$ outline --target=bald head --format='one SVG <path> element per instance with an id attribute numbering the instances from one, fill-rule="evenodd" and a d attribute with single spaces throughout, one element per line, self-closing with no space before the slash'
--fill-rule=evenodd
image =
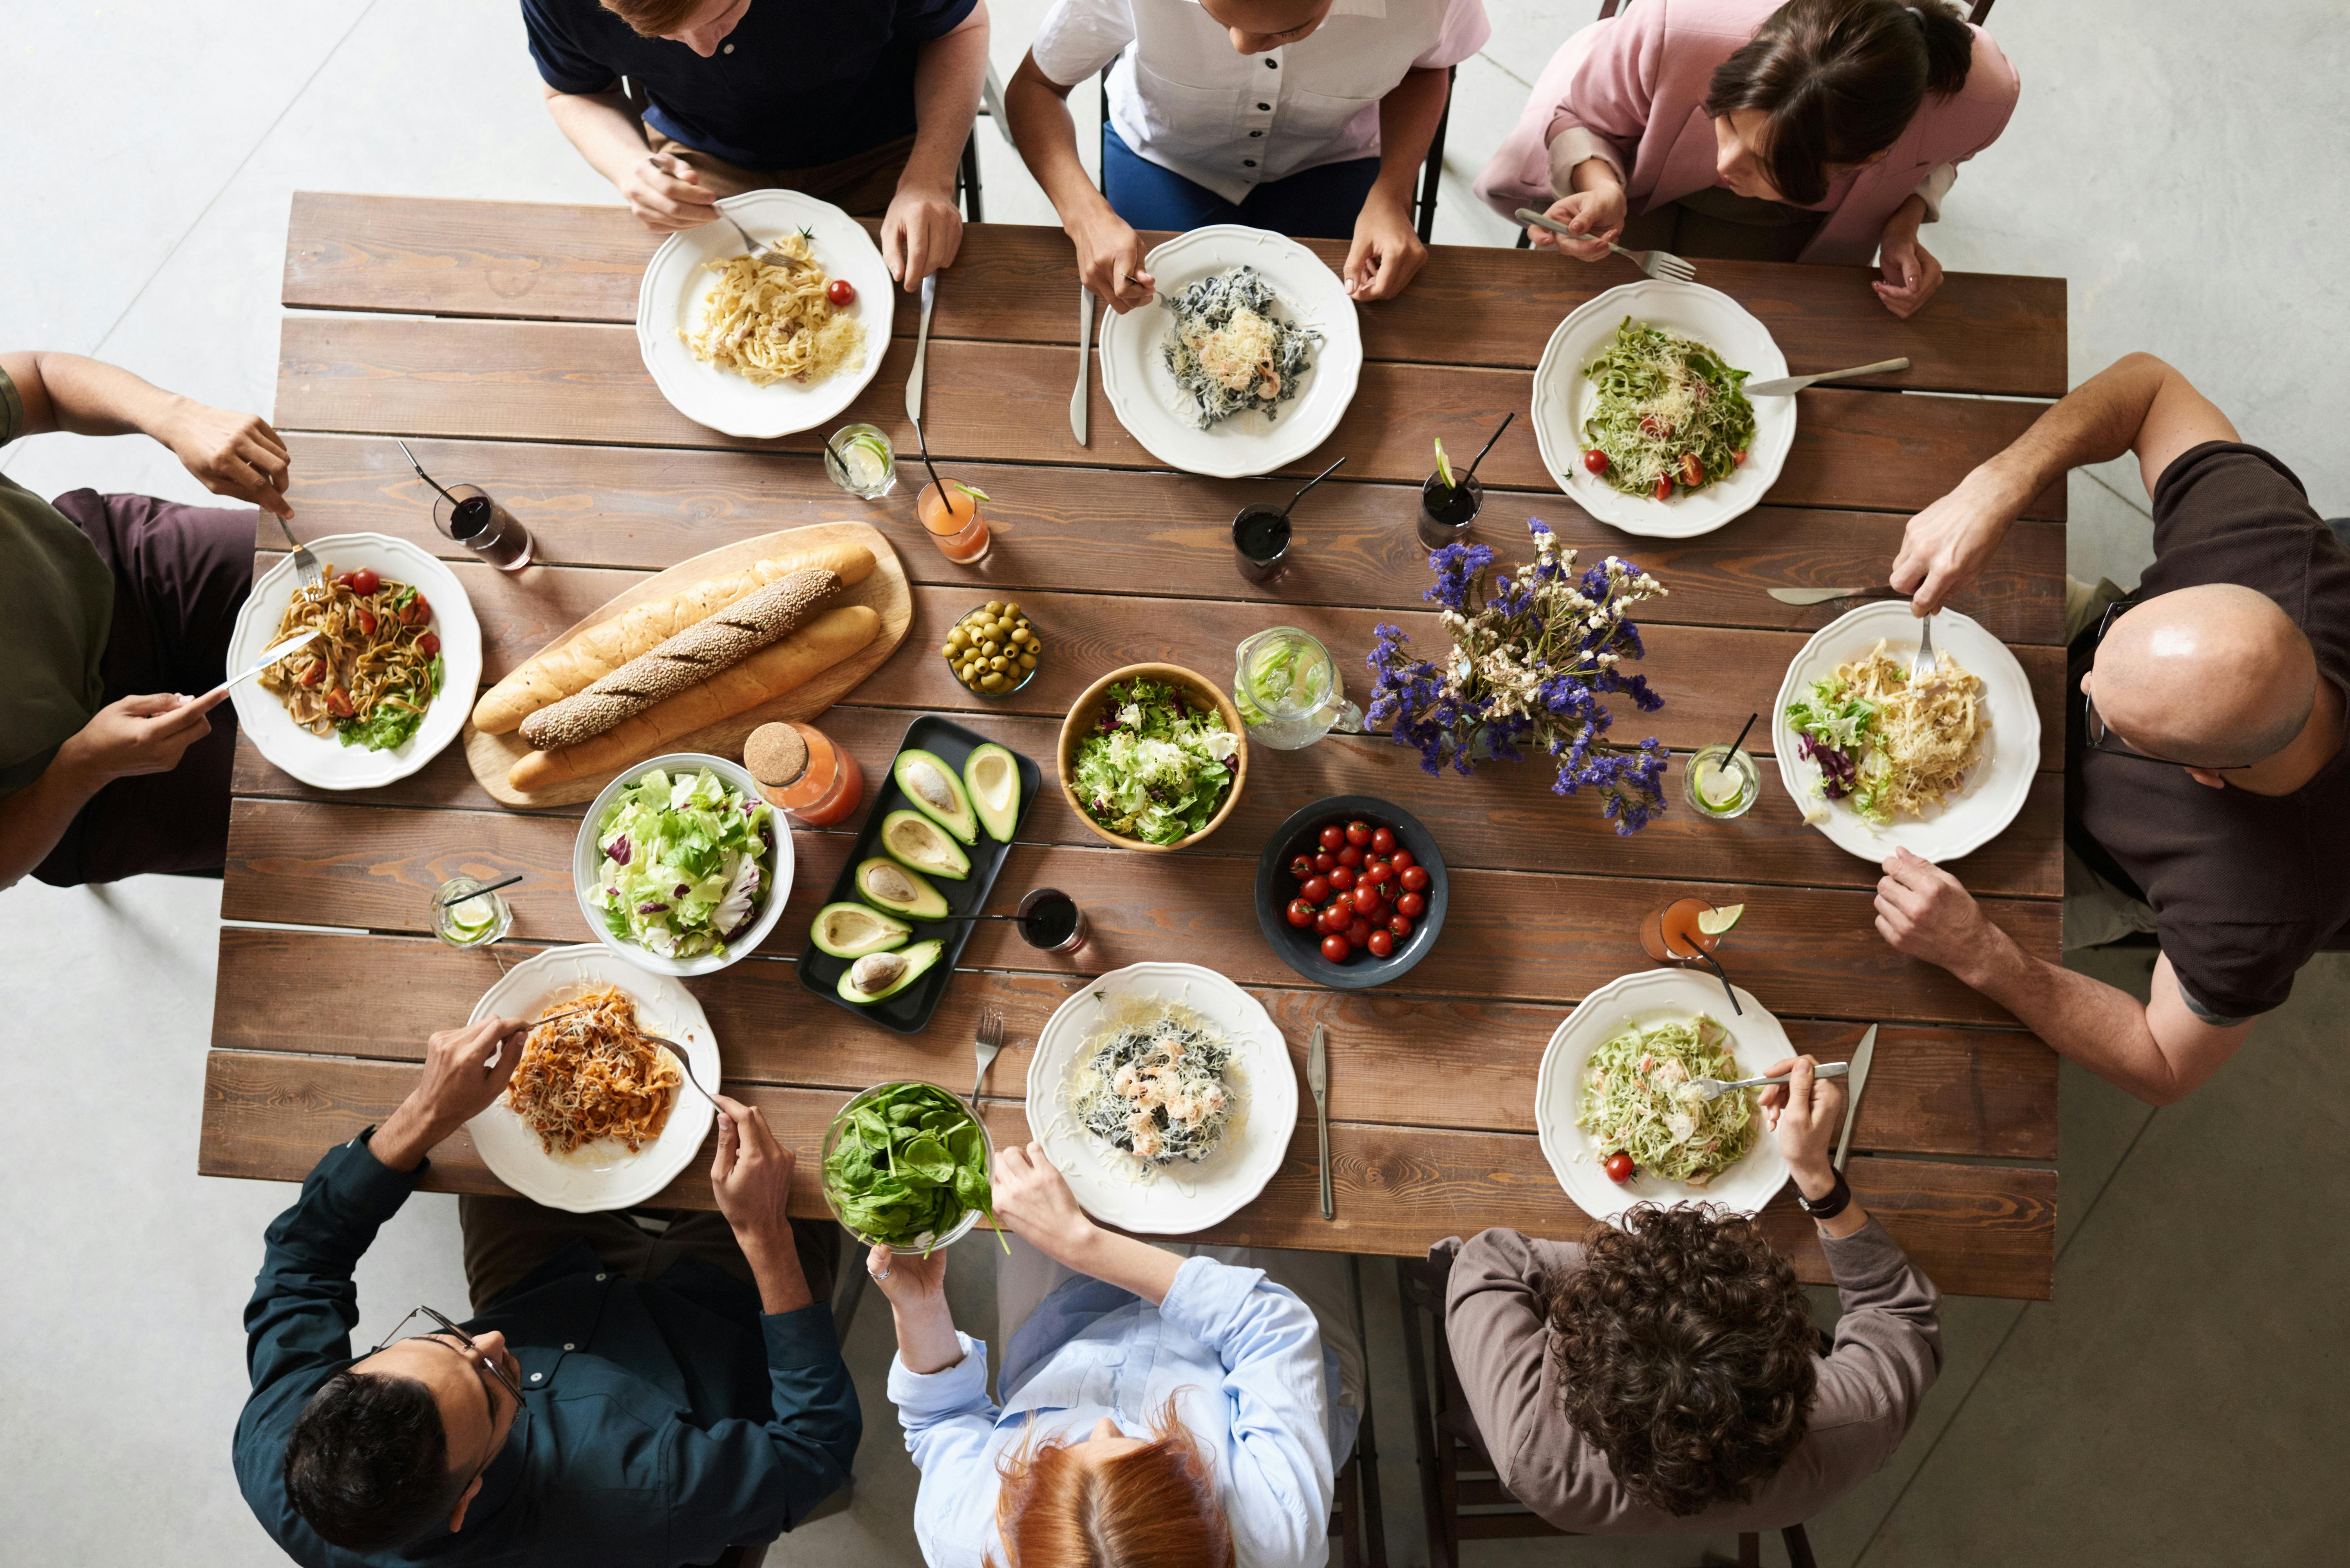
<path id="1" fill-rule="evenodd" d="M 2233 584 L 2207 584 L 2158 595 L 2117 618 L 2098 648 L 2093 668 L 2092 698 L 2100 714 L 2123 739 L 2147 753 L 2192 765 L 2218 769 L 2251 765 L 2285 748 L 2307 724 L 2315 700 L 2317 673 L 2314 653 L 2305 636 L 2270 597 Z"/>

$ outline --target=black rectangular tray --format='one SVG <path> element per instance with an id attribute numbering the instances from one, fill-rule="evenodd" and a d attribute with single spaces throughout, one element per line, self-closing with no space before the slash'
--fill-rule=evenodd
<path id="1" fill-rule="evenodd" d="M 853 961 L 827 954 L 808 940 L 796 966 L 801 985 L 860 1019 L 903 1034 L 920 1033 L 928 1025 L 951 979 L 953 969 L 974 929 L 974 922 L 936 926 L 917 920 L 910 944 L 940 937 L 945 941 L 939 963 L 905 990 L 868 1006 L 848 1002 L 837 995 L 837 981 Z M 895 758 L 908 749 L 930 750 L 960 774 L 970 754 L 990 739 L 938 714 L 915 718 L 878 778 L 867 815 L 825 902 L 861 902 L 855 886 L 855 868 L 866 859 L 880 855 L 879 826 L 890 812 L 918 808 L 895 781 Z M 976 844 L 964 846 L 972 863 L 970 875 L 962 881 L 923 874 L 946 898 L 951 914 L 971 914 L 984 909 L 1012 844 L 996 842 L 982 826 Z M 1015 837 L 1041 788 L 1042 774 L 1035 761 L 1014 751 L 1022 796 L 1014 825 Z"/>

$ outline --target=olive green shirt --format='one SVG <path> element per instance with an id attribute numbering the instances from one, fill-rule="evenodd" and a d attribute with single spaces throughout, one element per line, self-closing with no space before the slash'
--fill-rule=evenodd
<path id="1" fill-rule="evenodd" d="M 111 625 L 114 588 L 110 569 L 78 527 L 46 501 L 0 475 L 0 793 L 12 795 L 41 776 L 60 744 L 82 728 L 105 702 L 101 661 Z M 5 370 L 0 370 L 0 447 L 24 434 L 25 411 L 20 391 Z"/>

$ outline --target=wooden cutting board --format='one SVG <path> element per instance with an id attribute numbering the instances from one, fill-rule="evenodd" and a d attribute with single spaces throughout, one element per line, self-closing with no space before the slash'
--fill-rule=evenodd
<path id="1" fill-rule="evenodd" d="M 879 632 L 866 647 L 793 691 L 722 722 L 673 739 L 643 756 L 696 751 L 739 760 L 744 738 L 763 723 L 785 720 L 811 720 L 845 696 L 889 659 L 902 641 L 913 618 L 910 592 L 901 563 L 882 533 L 863 522 L 841 522 L 778 531 L 712 550 L 645 578 L 546 645 L 552 649 L 650 598 L 674 595 L 702 580 L 743 569 L 761 559 L 836 542 L 865 545 L 874 554 L 875 569 L 863 582 L 847 588 L 827 607 L 860 604 L 875 608 L 880 618 Z M 537 792 L 516 791 L 506 781 L 511 765 L 533 750 L 516 731 L 494 735 L 480 732 L 468 719 L 463 730 L 465 758 L 473 775 L 486 792 L 504 805 L 524 808 L 553 806 L 590 800 L 639 757 L 620 767 L 568 780 Z"/>

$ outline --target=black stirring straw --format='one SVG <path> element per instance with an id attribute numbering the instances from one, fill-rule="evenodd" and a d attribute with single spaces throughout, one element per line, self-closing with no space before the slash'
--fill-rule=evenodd
<path id="1" fill-rule="evenodd" d="M 396 442 L 408 458 L 418 475 L 430 486 L 437 492 L 454 507 L 462 504 L 428 474 L 421 467 L 403 441 L 395 438 Z"/>
<path id="2" fill-rule="evenodd" d="M 952 511 L 951 500 L 946 494 L 942 482 L 937 474 L 927 450 L 927 444 L 919 418 L 912 420 L 917 435 L 919 447 L 925 467 L 941 493 L 942 504 L 946 505 L 951 515 Z"/>
<path id="3" fill-rule="evenodd" d="M 1725 992 L 1733 1009 L 1734 1015 L 1742 1015 L 1742 1009 L 1723 969 L 1711 954 L 1700 948 L 1696 950 L 1700 959 L 1711 968 L 1724 986 Z"/>
<path id="4" fill-rule="evenodd" d="M 1346 462 L 1347 458 L 1343 456 L 1320 473 L 1309 481 L 1294 494 L 1292 500 L 1283 510 L 1279 516 L 1285 520 L 1300 498 Z"/>
<path id="5" fill-rule="evenodd" d="M 1729 755 L 1734 757 L 1742 750 L 1743 742 L 1753 724 L 1759 718 L 1759 711 L 1751 715 L 1730 749 Z"/>
<path id="6" fill-rule="evenodd" d="M 1463 474 L 1460 483 L 1464 484 L 1473 476 L 1477 467 L 1506 430 L 1514 418 L 1514 410 L 1506 413 L 1503 420 L 1472 462 L 1467 472 Z"/>
<path id="7" fill-rule="evenodd" d="M 525 879 L 525 874 L 515 874 L 494 882 L 481 886 L 442 900 L 441 908 L 448 908 L 470 898 L 512 886 Z"/>

